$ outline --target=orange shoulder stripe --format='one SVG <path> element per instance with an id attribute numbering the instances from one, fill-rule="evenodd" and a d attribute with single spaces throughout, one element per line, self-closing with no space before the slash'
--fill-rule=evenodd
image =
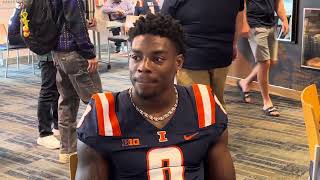
<path id="1" fill-rule="evenodd" d="M 113 135 L 116 136 L 121 136 L 121 132 L 119 123 L 115 110 L 115 104 L 114 97 L 110 91 L 109 93 L 105 93 L 106 96 L 109 103 L 109 117 L 111 124 L 113 132 Z"/>
<path id="2" fill-rule="evenodd" d="M 211 88 L 205 85 L 199 84 L 195 84 L 192 86 L 194 93 L 196 102 L 197 110 L 198 114 L 199 128 L 203 128 L 214 124 L 215 122 L 215 102 L 214 97 L 213 97 Z"/>
<path id="3" fill-rule="evenodd" d="M 99 135 L 104 136 L 105 136 L 104 122 L 103 109 L 101 101 L 98 95 L 99 94 L 96 94 L 92 97 L 95 101 L 97 114 L 98 128 Z"/>

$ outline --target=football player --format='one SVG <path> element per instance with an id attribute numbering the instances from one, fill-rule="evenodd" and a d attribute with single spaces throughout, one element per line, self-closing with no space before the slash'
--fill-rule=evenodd
<path id="1" fill-rule="evenodd" d="M 227 117 L 226 113 L 208 86 L 197 84 L 190 87 L 175 86 L 174 81 L 175 74 L 182 66 L 184 58 L 183 35 L 182 27 L 174 20 L 168 16 L 149 14 L 145 17 L 141 17 L 129 31 L 129 39 L 132 48 L 130 55 L 129 68 L 132 87 L 124 91 L 115 93 L 107 92 L 94 95 L 78 125 L 78 165 L 75 179 L 148 180 L 188 180 L 203 179 L 232 180 L 236 178 L 232 159 L 227 146 Z"/>

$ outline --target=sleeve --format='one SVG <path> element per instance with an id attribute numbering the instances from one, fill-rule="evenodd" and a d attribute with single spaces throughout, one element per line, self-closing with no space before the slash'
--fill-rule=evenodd
<path id="1" fill-rule="evenodd" d="M 79 121 L 77 125 L 77 131 L 78 139 L 85 143 L 86 144 L 92 144 L 89 142 L 91 137 L 98 137 L 98 133 L 97 114 L 96 107 L 94 99 L 91 99 L 87 106 L 87 107 L 84 113 Z"/>
<path id="2" fill-rule="evenodd" d="M 199 84 L 195 84 L 191 86 L 193 87 L 187 88 L 192 92 L 194 100 L 193 100 L 196 112 L 197 112 L 198 126 L 209 134 L 213 141 L 218 137 L 221 136 L 225 129 L 227 128 L 228 120 L 227 114 L 218 99 L 213 93 L 210 87 L 206 85 Z"/>
<path id="3" fill-rule="evenodd" d="M 67 23 L 68 24 L 65 24 L 71 26 L 66 28 L 70 31 L 74 38 L 78 47 L 78 51 L 81 56 L 86 59 L 91 59 L 96 57 L 93 44 L 91 42 L 89 36 L 85 18 L 84 5 L 82 1 L 80 0 L 62 0 L 63 4 L 63 11 L 65 19 Z"/>
<path id="4" fill-rule="evenodd" d="M 239 11 L 243 11 L 244 9 L 244 0 L 240 0 L 240 2 Z"/>
<path id="5" fill-rule="evenodd" d="M 224 108 L 221 104 L 217 97 L 213 94 L 214 98 L 215 105 L 215 122 L 214 127 L 219 136 L 221 136 L 223 132 L 224 132 L 228 125 L 228 117 L 226 112 Z"/>
<path id="6" fill-rule="evenodd" d="M 104 3 L 103 8 L 103 12 L 107 13 L 107 14 L 116 12 L 114 8 L 113 9 L 111 5 L 113 5 L 108 1 Z"/>
<path id="7" fill-rule="evenodd" d="M 127 10 L 125 12 L 124 16 L 131 15 L 133 15 L 135 10 L 135 7 L 131 4 L 133 3 L 127 2 Z"/>

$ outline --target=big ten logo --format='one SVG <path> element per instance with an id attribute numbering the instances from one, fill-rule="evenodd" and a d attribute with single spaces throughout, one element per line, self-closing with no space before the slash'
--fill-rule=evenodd
<path id="1" fill-rule="evenodd" d="M 122 139 L 122 145 L 123 147 L 132 146 L 139 146 L 140 144 L 140 140 L 137 138 L 130 138 L 128 139 Z"/>

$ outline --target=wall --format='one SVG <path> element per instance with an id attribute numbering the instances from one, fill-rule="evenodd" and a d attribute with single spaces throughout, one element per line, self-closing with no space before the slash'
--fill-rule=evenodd
<path id="1" fill-rule="evenodd" d="M 279 42 L 279 63 L 271 67 L 270 74 L 270 84 L 300 91 L 306 86 L 312 83 L 316 83 L 319 89 L 320 87 L 320 70 L 315 70 L 303 68 L 300 67 L 301 63 L 302 36 L 303 26 L 303 8 L 320 8 L 320 0 L 299 0 L 298 21 L 298 31 L 297 42 L 296 44 L 285 42 Z M 244 78 L 251 70 L 254 64 L 254 60 L 250 48 L 246 39 L 241 39 L 238 45 L 240 51 L 239 55 L 239 59 L 235 60 L 232 65 L 230 71 L 229 76 Z"/>

